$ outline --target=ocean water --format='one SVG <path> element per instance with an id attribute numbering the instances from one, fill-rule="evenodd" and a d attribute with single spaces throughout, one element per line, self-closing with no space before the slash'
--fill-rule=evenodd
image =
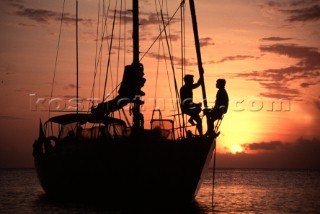
<path id="1" fill-rule="evenodd" d="M 134 207 L 129 207 L 125 205 L 111 208 L 100 205 L 96 205 L 81 203 L 54 201 L 46 197 L 38 182 L 35 169 L 0 169 L 0 213 L 101 213 L 112 214 L 135 213 L 182 213 L 180 214 L 189 213 L 255 213 L 320 213 L 320 171 L 292 170 L 226 169 L 222 169 L 216 170 L 214 182 L 213 207 L 212 204 L 212 170 L 209 169 L 205 180 L 195 202 L 188 205 L 167 208 L 164 204 L 153 207 L 142 203 Z"/>

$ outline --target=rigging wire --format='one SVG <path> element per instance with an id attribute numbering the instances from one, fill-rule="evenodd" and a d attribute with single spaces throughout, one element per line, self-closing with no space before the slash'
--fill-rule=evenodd
<path id="1" fill-rule="evenodd" d="M 104 1 L 103 13 L 104 15 L 104 24 L 102 26 L 103 29 L 102 42 L 106 39 L 107 45 L 109 45 L 108 38 L 108 37 L 105 38 L 105 35 L 108 35 L 108 29 L 107 25 L 108 21 L 109 13 L 111 5 L 111 1 L 109 1 L 108 7 L 106 12 L 106 7 L 105 0 Z M 99 85 L 99 98 L 101 97 L 100 95 L 101 89 L 101 85 L 100 87 L 102 76 L 102 61 L 100 64 Z M 102 44 L 101 42 L 101 60 L 103 55 L 103 48 L 102 50 L 103 42 Z M 102 103 L 103 101 L 103 96 L 102 98 Z"/>
<path id="2" fill-rule="evenodd" d="M 123 56 L 124 68 L 126 65 L 126 39 L 127 41 L 126 36 L 127 31 L 126 29 L 127 17 L 125 14 L 124 19 L 124 24 L 125 22 L 124 27 L 124 42 L 123 40 L 124 46 Z M 127 11 L 126 0 L 124 3 L 124 11 Z"/>
<path id="3" fill-rule="evenodd" d="M 168 48 L 170 48 L 170 53 L 171 51 L 172 55 L 174 55 L 173 52 L 173 48 L 171 47 L 173 47 L 172 43 L 171 34 L 171 28 L 169 24 L 168 29 L 169 38 L 168 36 L 169 39 L 170 45 Z M 168 0 L 166 0 L 166 12 L 167 16 L 166 14 L 167 22 L 169 18 L 168 17 L 169 13 L 168 6 Z"/>
<path id="4" fill-rule="evenodd" d="M 51 87 L 50 99 L 50 101 L 53 95 L 54 85 L 54 84 L 56 76 L 57 66 L 59 53 L 61 37 L 62 32 L 62 28 L 64 16 L 65 4 L 65 0 L 63 1 L 62 10 L 60 24 L 58 40 L 56 56 L 55 60 L 54 71 Z M 50 119 L 50 115 L 51 109 L 50 111 L 50 107 L 49 105 L 48 115 L 49 113 L 49 117 Z"/>
<path id="5" fill-rule="evenodd" d="M 96 40 L 95 57 L 94 74 L 94 80 L 92 90 L 92 94 L 91 94 L 94 99 L 95 78 L 97 72 L 98 66 L 98 60 L 99 62 L 98 55 L 98 50 L 99 36 L 99 32 L 100 16 L 100 8 L 101 0 L 99 0 L 98 7 L 98 14 L 97 21 L 96 36 Z"/>
<path id="6" fill-rule="evenodd" d="M 76 105 L 77 105 L 76 110 L 77 116 L 79 112 L 79 57 L 78 34 L 78 0 L 76 0 L 76 100 L 77 98 Z M 77 125 L 78 127 L 78 122 Z"/>
<path id="7" fill-rule="evenodd" d="M 165 27 L 161 30 L 160 31 L 159 35 L 155 38 L 153 42 L 147 50 L 147 52 L 146 50 L 140 59 L 139 62 L 143 61 L 142 60 L 149 52 L 155 43 L 160 37 L 163 32 L 164 32 L 166 28 L 171 22 L 179 10 L 179 8 L 180 8 L 183 3 L 184 5 L 185 0 L 182 0 L 179 6 L 169 20 L 164 26 Z"/>
<path id="8" fill-rule="evenodd" d="M 171 98 L 173 97 L 172 88 L 170 82 L 171 82 L 170 79 L 169 71 L 167 70 L 169 70 L 167 64 L 167 58 L 165 52 L 166 52 L 165 49 L 162 36 L 162 32 L 160 35 L 159 44 L 160 46 L 160 42 L 162 44 L 163 56 L 165 63 L 167 75 L 169 87 L 169 91 L 170 91 Z M 159 25 L 159 29 L 161 32 L 161 22 L 159 16 L 160 16 L 158 10 L 157 5 L 156 3 L 156 8 L 157 14 Z M 159 1 L 159 5 L 161 9 L 163 6 L 162 7 L 163 3 L 163 0 L 161 4 Z M 174 102 L 172 98 L 172 104 L 174 107 Z M 160 53 L 158 56 L 160 57 Z"/>
<path id="9" fill-rule="evenodd" d="M 119 30 L 118 34 L 119 33 L 118 44 L 118 48 L 117 65 L 116 82 L 116 89 L 118 89 L 119 77 L 119 69 L 120 57 L 121 41 L 121 35 L 122 19 L 122 0 L 120 1 L 120 5 L 119 22 L 120 27 L 119 25 Z M 121 115 L 119 110 L 118 112 L 119 113 L 119 117 L 121 120 Z"/>
<path id="10" fill-rule="evenodd" d="M 103 32 L 101 38 L 101 45 L 100 58 L 99 75 L 99 80 L 98 95 L 99 99 L 101 96 L 101 88 L 102 70 L 102 64 L 103 48 L 102 50 L 104 39 L 104 34 L 105 36 L 107 26 L 106 26 L 108 19 L 108 14 L 109 10 L 108 9 L 106 14 L 106 5 L 105 0 L 103 0 L 103 9 L 102 7 L 103 13 L 103 18 L 104 22 L 102 23 L 101 24 L 101 32 Z M 109 0 L 108 8 L 110 8 L 110 2 Z"/>
<path id="11" fill-rule="evenodd" d="M 179 127 L 181 127 L 181 121 L 179 108 L 180 100 L 180 94 L 178 89 L 176 86 L 176 103 L 178 111 L 178 119 Z M 173 51 L 172 46 L 173 48 L 171 34 L 171 29 L 170 24 L 168 30 L 169 32 L 169 39 L 171 51 L 171 53 L 173 53 Z M 168 0 L 166 0 L 166 13 L 169 14 L 168 5 Z M 176 79 L 175 70 L 173 70 L 173 72 L 175 83 L 175 87 L 176 85 Z M 184 8 L 184 3 L 183 1 L 180 5 L 180 10 L 181 11 L 181 7 L 182 8 Z M 180 17 L 181 15 L 182 17 L 182 15 L 180 11 Z M 173 57 L 172 59 L 172 65 L 173 63 Z M 184 49 L 182 46 L 181 49 Z M 170 54 L 172 55 L 174 54 Z M 168 19 L 168 16 L 167 17 Z M 184 125 L 183 126 L 184 128 Z M 181 135 L 181 132 L 180 133 Z"/>
<path id="12" fill-rule="evenodd" d="M 158 84 L 159 70 L 160 60 L 160 56 L 159 52 L 160 54 L 161 43 L 159 39 L 158 52 L 158 56 L 157 65 L 156 76 L 155 80 L 156 80 L 155 88 L 154 103 L 154 109 L 156 108 L 157 104 L 157 96 Z M 155 1 L 156 3 L 156 0 Z"/>
<path id="13" fill-rule="evenodd" d="M 180 11 L 181 15 L 180 14 L 181 22 L 181 27 L 180 25 L 181 31 L 180 29 L 181 35 L 181 85 L 183 85 L 183 79 L 185 72 L 185 36 L 185 8 L 183 4 Z M 184 138 L 185 136 L 186 126 L 185 117 L 184 119 L 184 115 L 182 112 L 182 122 L 183 126 L 182 130 L 180 125 L 180 131 L 182 134 Z"/>
<path id="14" fill-rule="evenodd" d="M 178 115 L 178 121 L 180 129 L 179 135 L 184 134 L 181 130 L 180 112 L 179 109 L 179 93 L 178 91 L 176 77 L 173 62 L 173 57 L 171 53 L 172 49 L 172 45 L 170 33 L 170 25 L 169 28 L 169 39 L 168 41 L 168 36 L 166 32 L 166 29 L 162 30 L 161 31 L 161 27 L 158 8 L 156 7 L 157 14 L 159 25 L 159 29 L 160 33 L 158 39 L 159 37 L 159 45 L 161 40 L 162 42 L 162 32 L 164 32 L 166 36 L 167 46 L 167 47 L 169 54 L 169 58 L 171 63 L 173 74 L 174 81 L 175 85 L 175 92 L 176 96 L 175 99 L 172 99 L 172 105 L 175 106 L 174 101 L 175 100 L 176 100 L 177 110 L 178 108 L 178 114 L 174 114 L 174 117 Z M 169 69 L 168 69 L 166 60 L 167 58 L 165 55 L 165 49 L 164 44 L 165 43 L 161 42 L 163 51 L 163 56 L 165 63 L 168 80 L 170 93 L 171 94 L 171 98 L 173 98 L 172 93 L 172 91 L 170 81 Z M 159 0 L 160 12 L 161 10 L 162 25 L 164 25 L 165 27 L 164 21 L 164 17 L 162 12 L 164 5 L 163 0 L 161 4 Z M 168 9 L 168 4 L 166 0 L 166 5 L 167 17 L 169 17 L 168 14 L 169 14 Z M 184 6 L 183 4 L 180 4 L 180 8 Z M 160 54 L 158 54 L 158 58 L 160 58 Z M 156 106 L 156 102 L 155 100 L 155 104 Z M 184 3 L 184 1 L 181 2 Z"/>
<path id="15" fill-rule="evenodd" d="M 157 96 L 158 80 L 159 73 L 160 59 L 160 51 L 161 47 L 162 35 L 161 35 L 159 40 L 158 51 L 157 69 L 156 74 L 156 79 L 155 94 L 154 105 L 154 109 L 156 108 L 157 104 Z M 156 12 L 158 20 L 159 23 L 160 23 L 159 14 L 158 11 L 157 4 L 157 0 L 155 0 Z M 170 82 L 168 80 L 169 84 L 170 92 L 171 92 Z M 161 30 L 161 28 L 160 24 L 159 25 L 159 30 Z"/>
<path id="16" fill-rule="evenodd" d="M 111 52 L 113 43 L 114 31 L 116 18 L 117 8 L 117 2 L 119 1 L 116 1 L 115 9 L 114 12 L 112 28 L 111 39 L 110 38 L 109 52 L 107 66 L 106 76 L 105 78 L 103 94 L 103 98 L 105 97 L 107 81 L 108 80 L 109 68 L 111 69 L 110 65 L 111 61 Z M 111 80 L 112 78 L 112 72 L 110 72 L 111 76 Z"/>
<path id="17" fill-rule="evenodd" d="M 176 80 L 173 62 L 173 58 L 171 52 L 173 47 L 169 45 L 168 36 L 166 32 L 166 28 L 171 22 L 175 16 L 179 8 L 183 7 L 185 1 L 181 1 L 180 5 L 176 11 L 175 11 L 173 16 L 169 19 L 169 15 L 166 25 L 164 22 L 163 14 L 162 13 L 163 27 L 162 31 L 160 26 L 160 33 L 158 37 L 153 43 L 150 47 L 149 50 L 153 45 L 157 39 L 161 37 L 162 32 L 165 32 L 166 36 L 167 44 L 169 52 L 169 56 L 171 61 L 171 65 L 173 68 L 173 72 L 174 76 L 175 84 L 176 97 L 180 98 L 179 97 Z M 104 81 L 103 98 L 103 102 L 106 98 L 106 86 L 110 67 L 111 49 L 112 49 L 114 34 L 114 29 L 117 11 L 117 3 L 116 5 L 113 20 L 112 31 L 109 48 L 109 55 L 107 68 L 105 82 Z M 101 44 L 99 53 L 100 53 L 98 57 L 96 57 L 95 73 L 94 78 L 94 82 L 92 90 L 94 96 L 94 86 L 95 86 L 97 70 L 98 64 L 100 64 L 100 69 L 101 67 L 102 49 L 102 45 L 104 38 L 104 37 L 106 30 L 105 26 L 106 26 L 107 22 L 108 15 L 106 15 L 105 21 L 105 25 L 103 25 L 102 26 L 102 31 L 103 33 L 101 39 Z M 120 84 L 118 84 L 119 66 L 119 61 L 120 55 L 118 51 L 117 77 L 116 80 L 117 85 L 115 90 L 117 89 Z M 119 35 L 119 39 L 120 37 L 121 33 L 122 11 L 122 2 L 121 0 L 120 22 Z M 105 11 L 104 0 L 103 3 L 104 14 L 105 16 Z M 98 14 L 98 24 L 99 26 L 100 19 Z M 109 0 L 108 13 L 107 11 L 108 14 L 110 6 L 110 2 Z M 97 53 L 97 49 L 98 45 L 96 43 L 96 55 Z M 100 12 L 100 2 L 99 0 L 99 14 Z M 172 46 L 172 41 L 170 37 L 170 43 Z M 97 34 L 99 33 L 98 26 L 97 28 Z M 148 51 L 142 57 L 140 61 L 142 60 L 145 55 Z M 119 41 L 119 48 L 121 44 L 119 40 Z M 124 37 L 126 35 L 124 30 Z M 126 56 L 124 50 L 124 57 Z M 100 80 L 99 82 L 99 89 L 100 87 Z M 181 123 L 179 117 L 179 124 Z M 100 77 L 101 75 L 101 69 L 100 70 Z M 112 72 L 111 75 L 110 73 L 112 80 Z M 167 7 L 168 9 L 168 3 L 167 5 L 166 3 Z M 169 30 L 169 35 L 170 33 L 170 28 Z M 163 4 L 163 0 L 162 1 L 162 6 Z M 111 94 L 107 95 L 109 97 L 110 95 Z M 179 112 L 179 106 L 177 109 L 178 109 Z M 177 101 L 177 105 L 179 105 L 178 103 Z M 107 42 L 108 44 L 108 39 Z M 125 64 L 125 59 L 124 62 Z"/>
<path id="18" fill-rule="evenodd" d="M 103 48 L 104 36 L 106 33 L 107 28 L 106 27 L 108 19 L 108 13 L 110 6 L 110 1 L 109 3 L 107 13 L 105 11 L 105 0 L 103 0 L 103 6 L 101 10 L 103 10 L 103 18 L 105 18 L 104 22 L 101 22 L 101 29 L 100 46 L 98 57 L 96 55 L 96 59 L 97 59 L 95 63 L 94 76 L 92 88 L 91 93 L 91 97 L 94 99 L 91 101 L 94 102 L 95 87 L 96 83 L 96 78 L 98 71 L 98 64 L 99 66 L 99 71 L 98 90 L 98 97 L 100 97 L 100 90 L 101 92 L 100 86 L 102 70 L 102 62 Z M 96 39 L 98 43 L 99 40 L 99 33 L 97 29 L 97 34 Z M 100 19 L 98 18 L 97 28 L 98 28 L 100 23 Z M 100 10 L 100 3 L 99 5 L 99 12 Z M 93 106 L 94 103 L 92 103 Z"/>
<path id="19" fill-rule="evenodd" d="M 177 105 L 178 114 L 180 114 L 179 106 L 178 102 L 179 98 L 178 88 L 177 84 L 175 71 L 173 61 L 173 57 L 170 50 L 170 46 L 167 33 L 166 29 L 166 27 L 164 31 L 165 35 L 166 41 L 170 59 L 172 71 L 173 73 L 174 83 L 176 95 L 177 101 L 176 103 Z M 164 26 L 165 24 L 163 14 L 161 9 L 160 11 L 161 12 L 161 16 L 162 20 Z M 181 124 L 180 117 L 177 118 L 179 118 L 178 123 L 179 121 L 179 126 L 181 126 Z"/>

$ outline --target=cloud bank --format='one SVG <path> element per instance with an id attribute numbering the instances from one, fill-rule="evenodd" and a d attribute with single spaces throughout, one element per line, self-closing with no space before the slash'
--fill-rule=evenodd
<path id="1" fill-rule="evenodd" d="M 320 139 L 311 139 L 311 140 L 300 138 L 296 142 L 290 143 L 286 143 L 278 141 L 268 142 L 264 142 L 248 144 L 243 145 L 243 147 L 247 153 L 227 154 L 217 154 L 217 166 L 223 168 L 267 168 L 290 169 L 320 169 Z M 256 152 L 255 154 L 251 154 L 248 152 Z"/>

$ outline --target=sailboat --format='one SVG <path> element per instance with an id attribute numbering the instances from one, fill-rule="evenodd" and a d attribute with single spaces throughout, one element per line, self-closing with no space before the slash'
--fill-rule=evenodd
<path id="1" fill-rule="evenodd" d="M 197 194 L 216 147 L 216 134 L 203 135 L 191 134 L 185 122 L 178 128 L 175 122 L 177 115 L 173 115 L 171 119 L 163 118 L 160 110 L 155 109 L 152 113 L 150 128 L 144 128 L 144 116 L 141 110 L 144 101 L 140 98 L 145 95 L 142 89 L 146 80 L 144 76 L 144 68 L 139 58 L 139 0 L 132 0 L 133 40 L 133 59 L 131 64 L 125 67 L 122 81 L 118 91 L 118 95 L 111 100 L 92 106 L 91 111 L 87 113 L 78 112 L 72 113 L 67 113 L 49 118 L 43 125 L 40 121 L 39 136 L 33 145 L 33 153 L 35 166 L 41 186 L 49 196 L 60 198 L 98 198 L 108 201 L 145 200 L 150 199 L 160 201 L 176 201 L 189 202 L 193 200 Z M 194 3 L 190 0 L 190 4 L 199 71 L 203 71 L 201 59 L 200 48 Z M 116 118 L 112 112 L 119 111 L 129 103 L 132 107 L 132 125 L 128 125 L 127 121 L 120 118 Z M 205 106 L 207 108 L 203 72 L 199 72 Z M 184 119 L 180 112 L 178 117 Z M 53 131 L 54 127 L 58 129 Z"/>

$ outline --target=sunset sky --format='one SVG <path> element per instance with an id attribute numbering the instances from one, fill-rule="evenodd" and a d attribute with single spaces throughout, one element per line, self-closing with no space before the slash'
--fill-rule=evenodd
<path id="1" fill-rule="evenodd" d="M 278 1 L 256 0 L 195 0 L 206 88 L 209 105 L 213 107 L 216 93 L 215 82 L 218 78 L 225 78 L 230 101 L 229 110 L 225 116 L 220 128 L 221 134 L 217 140 L 217 167 L 320 168 L 320 0 L 284 0 Z M 38 134 L 39 119 L 45 120 L 49 118 L 45 106 L 35 105 L 35 99 L 50 97 L 56 59 L 63 0 L 1 0 L 0 5 L 0 25 L 1 29 L 0 64 L 0 167 L 33 167 L 32 145 Z M 79 94 L 82 99 L 90 98 L 95 68 L 96 48 L 103 41 L 103 47 L 101 67 L 102 75 L 98 69 L 94 96 L 101 99 L 108 56 L 108 45 L 110 44 L 115 1 L 79 0 Z M 174 92 L 171 66 L 168 60 L 166 65 L 162 61 L 159 65 L 159 75 L 157 79 L 158 49 L 168 57 L 167 44 L 163 38 L 163 43 L 156 42 L 147 54 L 146 52 L 159 33 L 157 11 L 160 7 L 154 3 L 166 1 L 140 0 L 140 35 L 142 40 L 140 45 L 141 57 L 146 53 L 142 61 L 145 67 L 145 77 L 147 81 L 143 90 L 146 92 L 144 109 L 147 125 L 150 119 L 150 112 L 154 107 L 154 97 L 158 100 L 157 105 L 164 116 L 173 115 L 170 89 Z M 75 0 L 66 0 L 65 4 L 59 52 L 54 83 L 53 97 L 66 100 L 75 97 L 76 48 L 75 43 Z M 118 14 L 122 3 L 122 26 L 116 19 L 113 43 L 113 48 L 120 46 L 120 53 L 115 48 L 111 52 L 111 61 L 106 94 L 110 93 L 121 80 L 124 66 L 132 62 L 131 24 L 123 25 L 131 19 L 131 1 L 116 1 Z M 179 87 L 181 87 L 181 73 L 180 10 L 167 30 L 171 40 L 175 71 Z M 186 22 L 186 73 L 194 75 L 197 82 L 198 76 L 192 31 L 190 24 L 189 3 L 185 6 Z M 108 28 L 103 40 L 96 38 L 99 6 L 100 1 L 99 34 L 103 26 L 102 7 L 106 8 Z M 163 13 L 172 16 L 180 4 L 179 0 L 171 0 L 164 4 Z M 194 99 L 200 102 L 202 97 L 200 88 L 194 90 Z M 166 66 L 169 72 L 170 85 L 168 85 Z M 119 43 L 119 35 L 127 41 Z M 153 87 L 158 84 L 158 93 Z"/>

